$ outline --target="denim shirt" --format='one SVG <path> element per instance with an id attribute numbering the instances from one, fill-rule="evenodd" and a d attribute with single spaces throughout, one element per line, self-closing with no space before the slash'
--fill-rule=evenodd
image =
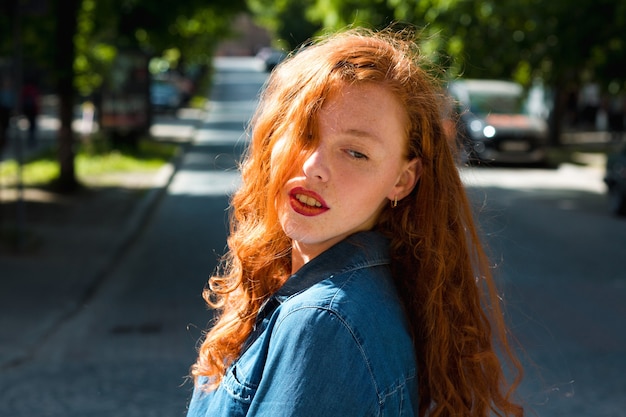
<path id="1" fill-rule="evenodd" d="M 360 232 L 335 245 L 306 264 L 283 285 L 262 307 L 258 314 L 256 324 L 239 357 L 228 369 L 219 387 L 213 391 L 203 390 L 201 386 L 207 379 L 199 378 L 189 405 L 187 417 L 282 417 L 415 416 L 418 407 L 416 365 L 414 351 L 406 320 L 390 274 L 387 240 L 376 232 Z"/>

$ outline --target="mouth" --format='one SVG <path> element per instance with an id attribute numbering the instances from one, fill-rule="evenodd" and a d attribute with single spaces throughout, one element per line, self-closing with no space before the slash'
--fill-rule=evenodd
<path id="1" fill-rule="evenodd" d="M 289 195 L 290 197 L 290 203 L 293 210 L 297 213 L 306 216 L 315 216 L 323 213 L 329 210 L 322 198 L 314 192 L 303 189 L 299 187 L 292 190 Z"/>

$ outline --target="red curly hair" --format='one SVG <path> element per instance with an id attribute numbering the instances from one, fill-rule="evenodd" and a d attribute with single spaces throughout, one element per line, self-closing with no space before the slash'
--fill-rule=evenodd
<path id="1" fill-rule="evenodd" d="M 473 216 L 441 119 L 441 113 L 446 97 L 426 58 L 419 51 L 411 31 L 351 29 L 319 40 L 290 57 L 271 74 L 251 125 L 251 143 L 241 168 L 242 185 L 232 198 L 231 228 L 228 240 L 229 250 L 222 263 L 219 273 L 211 278 L 204 296 L 208 304 L 219 311 L 220 315 L 201 344 L 197 361 L 192 368 L 192 376 L 209 376 L 209 389 L 218 386 L 227 368 L 236 359 L 251 330 L 260 305 L 280 287 L 291 272 L 291 242 L 281 228 L 274 204 L 280 189 L 314 144 L 317 114 L 327 97 L 346 83 L 376 83 L 389 89 L 403 105 L 409 117 L 407 157 L 422 159 L 422 174 L 418 184 L 409 196 L 399 201 L 397 207 L 384 209 L 375 228 L 391 239 L 392 267 L 393 276 L 411 326 L 419 372 L 419 394 L 420 416 L 444 417 L 484 417 L 492 412 L 500 416 L 522 416 L 524 411 L 512 398 L 523 371 L 509 343 L 498 294 Z M 506 381 L 501 360 L 506 360 L 514 376 L 513 381 Z M 289 136 L 291 146 L 274 147 L 276 141 Z"/>

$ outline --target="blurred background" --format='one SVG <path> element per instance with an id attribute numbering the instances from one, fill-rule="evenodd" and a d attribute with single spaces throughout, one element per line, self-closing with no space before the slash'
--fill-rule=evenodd
<path id="1" fill-rule="evenodd" d="M 195 345 L 211 318 L 200 295 L 226 246 L 228 196 L 237 187 L 237 162 L 245 148 L 247 126 L 264 83 L 274 67 L 312 37 L 349 26 L 384 27 L 390 25 L 418 27 L 420 47 L 439 73 L 451 102 L 442 111 L 451 144 L 458 152 L 460 169 L 492 256 L 512 334 L 520 341 L 519 353 L 527 372 L 518 394 L 531 416 L 626 416 L 626 268 L 626 133 L 626 0 L 551 0 L 278 0 L 180 0 L 165 4 L 148 0 L 14 0 L 0 2 L 0 335 L 0 416 L 159 416 L 184 415 L 192 384 L 185 377 L 195 357 Z"/>
<path id="2" fill-rule="evenodd" d="M 523 88 L 524 98 L 534 97 L 532 111 L 547 121 L 549 145 L 558 148 L 571 130 L 606 131 L 621 139 L 624 125 L 626 49 L 624 35 L 626 8 L 623 1 L 586 1 L 573 7 L 567 2 L 553 2 L 549 5 L 526 0 L 494 1 L 289 1 L 239 0 L 210 2 L 182 0 L 165 9 L 148 0 L 91 1 L 18 0 L 3 2 L 0 17 L 0 74 L 2 82 L 2 150 L 8 147 L 8 121 L 11 116 L 24 116 L 23 126 L 28 126 L 29 114 L 43 109 L 27 110 L 33 94 L 38 96 L 39 106 L 56 105 L 60 126 L 57 134 L 60 150 L 59 187 L 71 189 L 78 182 L 73 171 L 72 124 L 77 106 L 87 106 L 92 121 L 110 137 L 125 136 L 124 141 L 134 141 L 150 128 L 154 112 L 174 110 L 182 106 L 202 107 L 211 82 L 213 56 L 260 56 L 269 70 L 288 53 L 311 37 L 331 30 L 357 24 L 379 29 L 393 22 L 419 27 L 423 52 L 446 72 L 444 78 L 494 79 L 514 81 Z"/>

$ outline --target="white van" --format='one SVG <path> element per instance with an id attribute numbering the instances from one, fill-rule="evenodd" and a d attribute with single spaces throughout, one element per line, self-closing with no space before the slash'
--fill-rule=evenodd
<path id="1" fill-rule="evenodd" d="M 537 163 L 546 162 L 548 140 L 548 128 L 546 120 L 528 101 L 528 96 L 521 85 L 513 82 L 496 80 L 465 79 L 451 82 L 449 86 L 449 93 L 458 105 L 459 122 L 457 128 L 457 134 L 464 147 L 468 162 Z"/>

